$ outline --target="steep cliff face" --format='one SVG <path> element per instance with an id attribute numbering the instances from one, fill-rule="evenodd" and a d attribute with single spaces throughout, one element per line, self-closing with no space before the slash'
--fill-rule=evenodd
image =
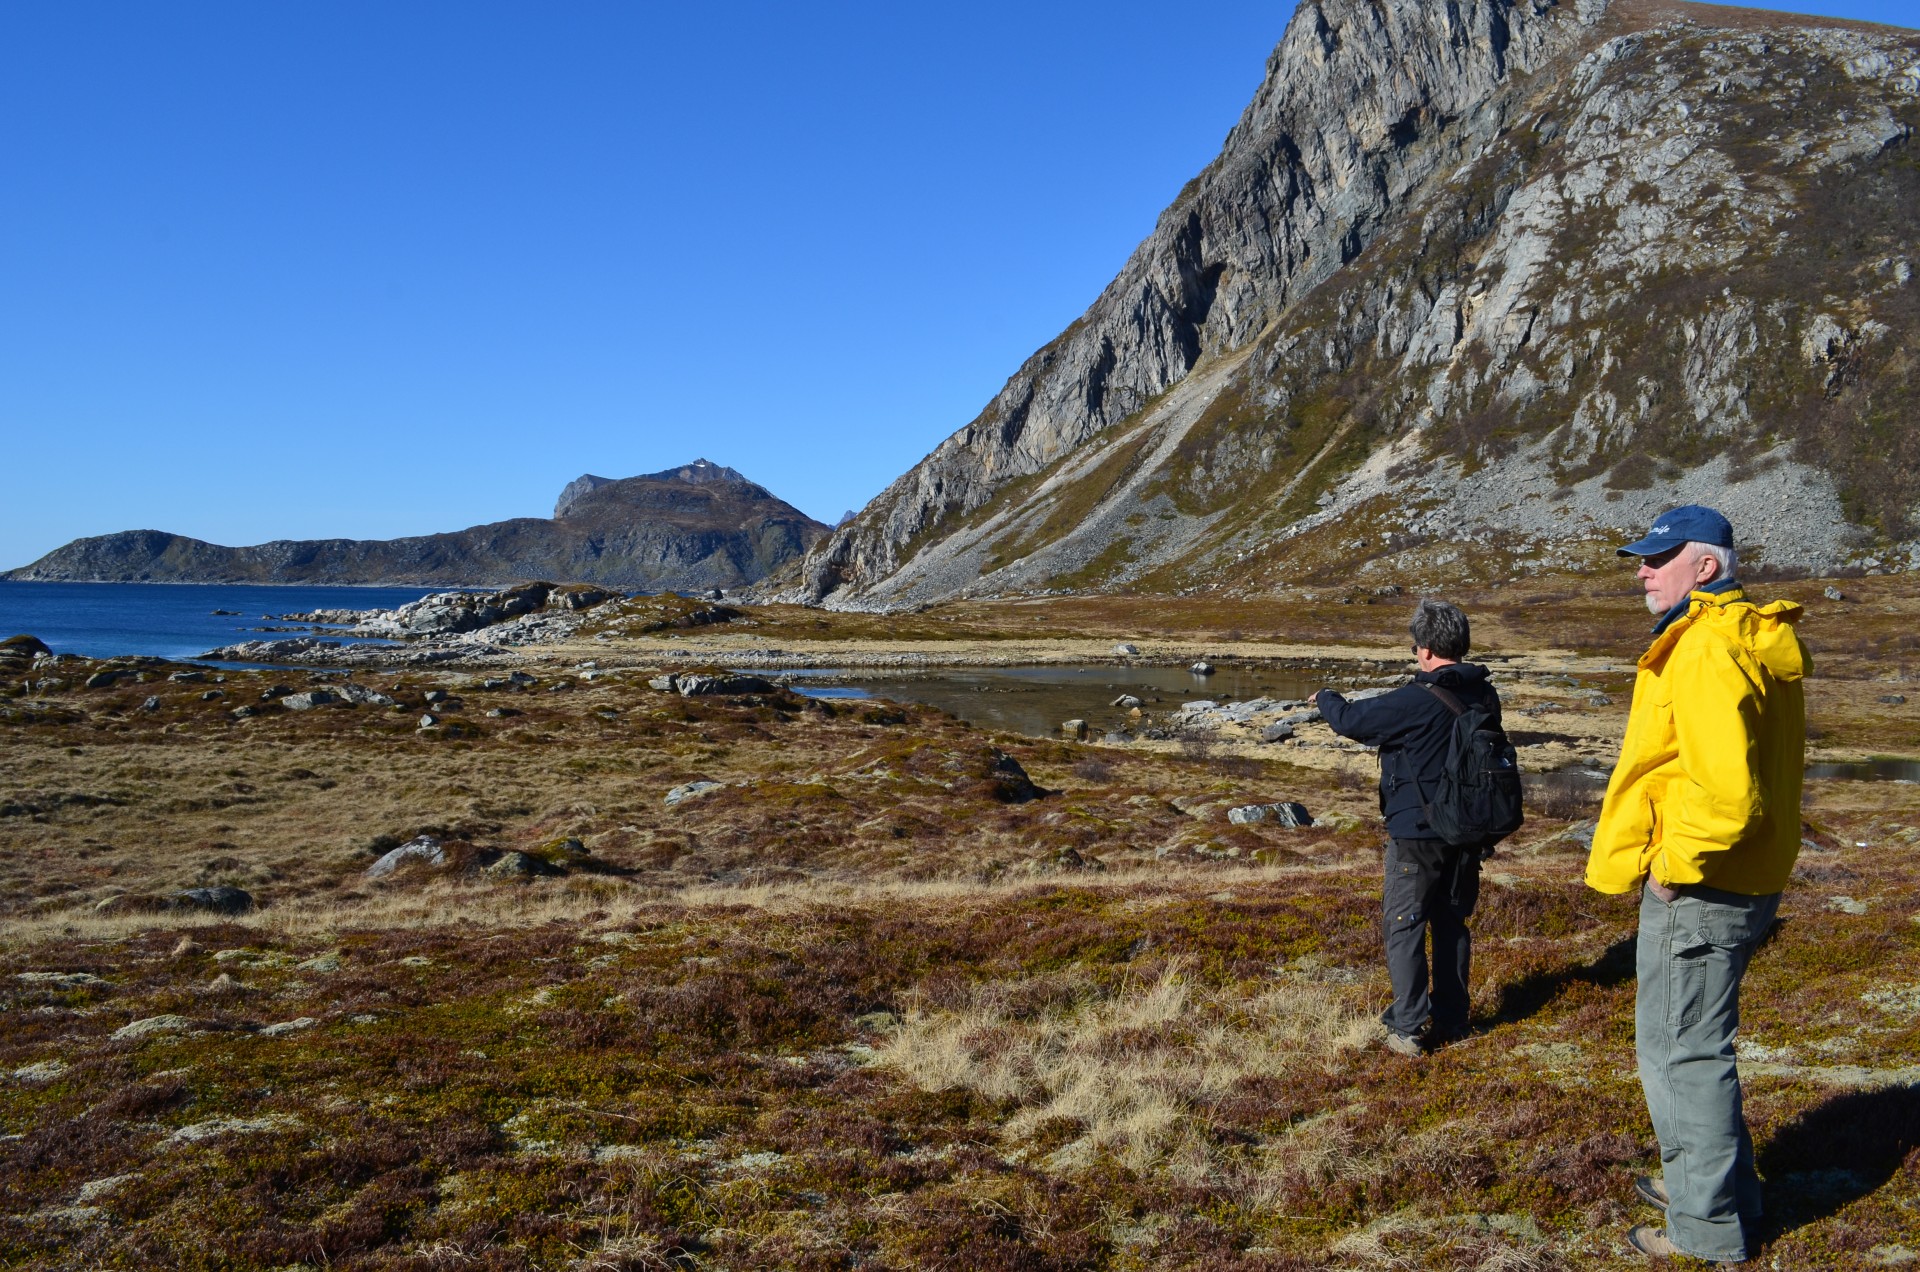
<path id="1" fill-rule="evenodd" d="M 1325 0 L 1301 5 L 1240 125 L 1085 316 L 1023 366 L 993 403 L 806 558 L 797 594 L 833 605 L 888 606 L 967 592 L 1273 581 L 1366 564 L 1407 573 L 1513 568 L 1517 560 L 1590 561 L 1596 540 L 1685 489 L 1749 510 L 1769 564 L 1816 568 L 1908 551 L 1920 482 L 1871 479 L 1870 456 L 1920 440 L 1905 387 L 1915 349 L 1911 146 L 1920 60 L 1912 34 L 1693 5 Z"/>
<path id="2" fill-rule="evenodd" d="M 251 547 L 225 547 L 159 531 L 133 531 L 78 540 L 3 578 L 21 581 L 236 582 L 469 586 L 533 578 L 655 590 L 737 587 L 756 582 L 802 554 L 829 529 L 733 471 L 703 460 L 681 469 L 627 479 L 580 479 L 566 487 L 555 519 L 519 518 L 448 533 L 384 541 L 279 541 Z"/>

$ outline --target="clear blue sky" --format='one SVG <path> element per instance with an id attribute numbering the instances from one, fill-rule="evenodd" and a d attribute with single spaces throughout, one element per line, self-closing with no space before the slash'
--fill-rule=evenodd
<path id="1" fill-rule="evenodd" d="M 0 568 L 22 564 L 76 536 L 154 527 L 230 544 L 322 536 L 392 537 L 548 512 L 561 485 L 584 471 L 623 477 L 703 457 L 734 466 L 824 521 L 858 507 L 979 410 L 1021 360 L 1081 313 L 1239 116 L 1292 9 L 1291 0 L 1218 0 L 1201 11 L 1131 0 L 908 5 L 860 0 L 696 6 L 580 0 L 562 5 L 435 0 L 141 4 L 75 2 L 0 6 L 0 437 L 6 441 Z M 1913 25 L 1920 5 L 1829 2 L 1820 11 Z"/>

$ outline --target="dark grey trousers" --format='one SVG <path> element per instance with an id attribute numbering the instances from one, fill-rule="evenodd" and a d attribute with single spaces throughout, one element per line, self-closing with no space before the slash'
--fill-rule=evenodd
<path id="1" fill-rule="evenodd" d="M 1734 1049 L 1741 983 L 1753 953 L 1775 921 L 1780 895 L 1746 896 L 1695 885 L 1667 904 L 1649 890 L 1643 890 L 1637 948 L 1636 1050 L 1646 1103 L 1660 1145 L 1664 1182 L 1669 1196 L 1666 1235 L 1682 1251 L 1708 1260 L 1739 1261 L 1747 1258 L 1747 1239 L 1761 1214 L 1761 1191 L 1743 1107 Z"/>
<path id="2" fill-rule="evenodd" d="M 1394 1002 L 1382 1015 L 1383 1024 L 1396 1033 L 1412 1036 L 1430 1021 L 1436 1035 L 1463 1033 L 1468 1023 L 1471 938 L 1466 923 L 1477 903 L 1480 867 L 1478 851 L 1426 840 L 1413 841 L 1389 840 L 1385 854 L 1384 937 Z M 1431 991 L 1426 941 L 1429 930 L 1432 936 Z"/>

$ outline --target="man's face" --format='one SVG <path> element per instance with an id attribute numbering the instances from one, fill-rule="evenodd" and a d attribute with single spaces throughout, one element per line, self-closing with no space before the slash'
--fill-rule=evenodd
<path id="1" fill-rule="evenodd" d="M 1710 558 L 1697 555 L 1690 545 L 1684 544 L 1661 553 L 1642 558 L 1636 574 L 1645 589 L 1645 602 L 1650 613 L 1659 616 L 1666 614 L 1687 597 L 1693 587 L 1708 580 L 1702 577 L 1710 562 L 1714 569 L 1718 565 Z"/>

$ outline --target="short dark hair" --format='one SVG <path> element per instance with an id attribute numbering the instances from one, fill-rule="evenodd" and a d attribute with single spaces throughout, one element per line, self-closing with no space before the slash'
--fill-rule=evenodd
<path id="1" fill-rule="evenodd" d="M 1453 660 L 1465 658 L 1470 648 L 1470 626 L 1467 616 L 1459 607 L 1447 602 L 1423 599 L 1418 604 L 1411 620 L 1409 629 L 1416 648 L 1428 648 L 1435 657 Z"/>

